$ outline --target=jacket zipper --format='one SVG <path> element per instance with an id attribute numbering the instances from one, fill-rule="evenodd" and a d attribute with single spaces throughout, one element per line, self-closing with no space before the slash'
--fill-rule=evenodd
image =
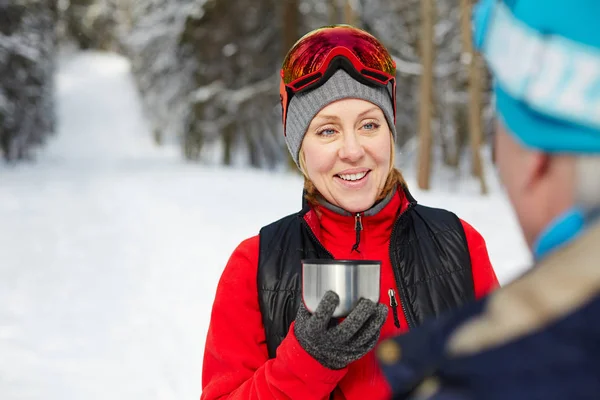
<path id="1" fill-rule="evenodd" d="M 393 226 L 392 231 L 390 238 L 389 249 L 388 249 L 390 257 L 391 267 L 392 268 L 396 284 L 399 291 L 400 299 L 400 304 L 405 317 L 409 328 L 414 328 L 416 324 L 413 321 L 412 316 L 407 312 L 406 303 L 406 289 L 400 277 L 399 270 L 394 254 L 392 250 L 392 243 L 394 243 L 394 238 L 397 230 L 397 226 L 400 218 L 404 216 L 408 210 L 409 210 L 413 207 L 413 203 L 409 203 L 408 207 L 397 217 L 395 221 Z"/>
<path id="2" fill-rule="evenodd" d="M 394 324 L 397 328 L 400 328 L 400 323 L 398 314 L 397 309 L 398 304 L 396 298 L 394 290 L 391 287 L 388 291 L 388 295 L 390 299 L 390 305 L 392 309 L 393 312 Z"/>
<path id="3" fill-rule="evenodd" d="M 360 254 L 360 250 L 358 249 L 360 242 L 361 236 L 361 232 L 363 229 L 362 221 L 360 213 L 356 213 L 355 216 L 355 232 L 356 236 L 355 243 L 352 248 L 351 252 L 355 251 Z"/>

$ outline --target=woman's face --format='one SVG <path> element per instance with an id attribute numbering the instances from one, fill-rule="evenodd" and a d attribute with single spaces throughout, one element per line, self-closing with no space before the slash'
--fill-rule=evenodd
<path id="1" fill-rule="evenodd" d="M 362 99 L 344 99 L 329 104 L 316 115 L 311 122 L 302 143 L 301 157 L 304 157 L 304 172 L 327 201 L 351 213 L 362 212 L 372 207 L 384 186 L 391 167 L 391 132 L 381 108 Z"/>

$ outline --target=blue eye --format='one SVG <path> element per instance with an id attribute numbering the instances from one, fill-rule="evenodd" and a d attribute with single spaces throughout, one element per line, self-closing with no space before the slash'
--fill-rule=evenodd
<path id="1" fill-rule="evenodd" d="M 327 128 L 320 130 L 318 133 L 318 135 L 323 136 L 329 136 L 335 133 L 335 130 L 332 128 Z"/>
<path id="2" fill-rule="evenodd" d="M 379 128 L 380 125 L 374 122 L 368 122 L 363 125 L 363 129 L 368 130 L 373 130 Z"/>

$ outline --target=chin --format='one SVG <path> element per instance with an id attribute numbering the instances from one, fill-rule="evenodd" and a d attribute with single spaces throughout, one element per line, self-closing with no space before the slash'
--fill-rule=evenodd
<path id="1" fill-rule="evenodd" d="M 371 196 L 365 197 L 361 196 L 360 198 L 352 199 L 344 199 L 344 201 L 340 202 L 340 207 L 347 211 L 351 213 L 356 213 L 365 211 L 371 208 L 375 201 L 375 196 Z"/>

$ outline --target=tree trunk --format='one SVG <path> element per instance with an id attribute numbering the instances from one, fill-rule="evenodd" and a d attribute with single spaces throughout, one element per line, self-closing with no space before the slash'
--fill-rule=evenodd
<path id="1" fill-rule="evenodd" d="M 345 0 L 344 14 L 345 16 L 345 23 L 353 26 L 357 26 L 357 14 L 353 7 L 352 6 L 352 1 L 350 0 Z"/>
<path id="2" fill-rule="evenodd" d="M 298 39 L 299 16 L 298 5 L 298 0 L 283 0 L 283 53 L 284 57 L 287 52 L 293 45 Z"/>
<path id="3" fill-rule="evenodd" d="M 327 2 L 328 12 L 328 16 L 329 24 L 332 25 L 339 23 L 339 19 L 338 4 L 337 0 L 326 0 Z"/>
<path id="4" fill-rule="evenodd" d="M 463 46 L 469 70 L 469 113 L 469 133 L 471 146 L 472 160 L 472 174 L 480 179 L 481 193 L 486 194 L 488 190 L 484 174 L 483 165 L 480 152 L 480 148 L 482 135 L 482 116 L 481 112 L 482 96 L 482 79 L 479 58 L 473 47 L 470 20 L 472 4 L 470 0 L 461 0 L 461 22 Z"/>
<path id="5" fill-rule="evenodd" d="M 434 26 L 434 5 L 433 0 L 421 0 L 422 28 L 421 37 L 421 56 L 423 68 L 420 85 L 420 100 L 421 102 L 419 116 L 419 147 L 418 170 L 418 187 L 424 190 L 428 190 L 430 186 L 431 162 L 432 134 L 431 124 L 432 106 L 433 69 L 434 55 L 433 30 Z"/>
<path id="6" fill-rule="evenodd" d="M 254 137 L 255 135 L 248 133 L 246 137 L 248 149 L 249 159 L 250 166 L 257 168 L 261 168 L 259 150 Z"/>
<path id="7" fill-rule="evenodd" d="M 223 145 L 223 164 L 227 166 L 231 166 L 233 161 L 233 148 L 235 136 L 235 123 L 228 123 L 224 128 L 222 133 Z"/>

